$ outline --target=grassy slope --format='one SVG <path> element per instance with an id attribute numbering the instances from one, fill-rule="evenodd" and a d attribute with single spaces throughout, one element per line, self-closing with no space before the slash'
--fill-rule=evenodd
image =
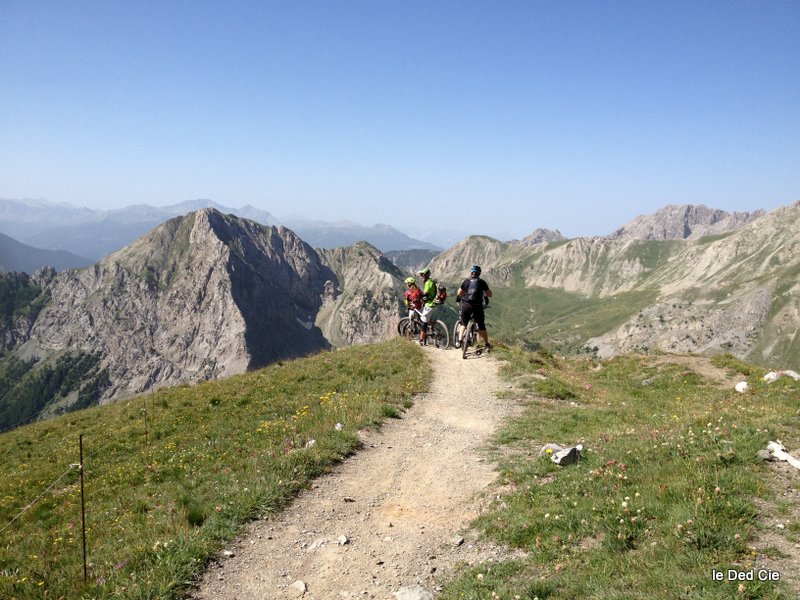
<path id="1" fill-rule="evenodd" d="M 81 411 L 1 435 L 0 528 L 4 527 L 0 557 L 0 598 L 82 597 L 167 598 L 177 597 L 207 561 L 250 518 L 278 510 L 312 479 L 359 446 L 355 431 L 396 415 L 410 404 L 411 396 L 427 387 L 429 374 L 418 348 L 399 339 L 379 345 L 356 347 L 284 363 L 221 381 L 166 389 L 127 402 Z M 89 583 L 83 586 L 80 498 L 77 469 L 79 434 L 83 434 L 87 499 Z M 44 489 L 44 495 L 15 522 L 6 525 Z"/>
<path id="2" fill-rule="evenodd" d="M 579 294 L 556 289 L 534 288 L 504 288 L 493 290 L 496 298 L 487 314 L 488 326 L 493 334 L 507 340 L 519 341 L 531 345 L 542 344 L 564 351 L 579 350 L 586 339 L 600 335 L 617 327 L 655 300 L 657 292 L 651 291 L 628 292 L 605 298 L 588 298 Z"/>
<path id="3" fill-rule="evenodd" d="M 475 523 L 488 537 L 525 552 L 517 561 L 466 568 L 443 592 L 444 599 L 469 598 L 788 598 L 784 584 L 747 582 L 742 592 L 734 582 L 712 582 L 711 569 L 752 569 L 764 556 L 750 549 L 759 533 L 759 498 L 771 500 L 767 468 L 754 455 L 771 439 L 781 438 L 788 448 L 798 448 L 800 385 L 786 378 L 768 386 L 760 381 L 761 370 L 728 358 L 720 361 L 750 378 L 751 391 L 743 395 L 716 386 L 686 366 L 662 357 L 626 356 L 603 362 L 556 358 L 548 353 L 506 349 L 503 371 L 515 389 L 507 394 L 524 398 L 528 409 L 499 433 L 495 442 L 503 449 L 500 484 L 510 491 Z M 202 568 L 205 561 L 251 517 L 279 510 L 302 486 L 357 447 L 356 430 L 398 413 L 426 384 L 427 370 L 417 347 L 397 340 L 384 344 L 337 351 L 198 386 L 166 389 L 125 403 L 75 413 L 0 436 L 4 475 L 0 489 L 0 526 L 5 526 L 34 496 L 58 480 L 32 508 L 3 532 L 0 560 L 0 598 L 80 597 L 175 598 Z M 89 586 L 82 585 L 78 481 L 68 464 L 77 462 L 77 433 L 84 433 L 88 498 Z M 545 442 L 578 443 L 586 445 L 584 461 L 560 468 L 536 454 Z M 796 544 L 800 524 L 788 519 L 783 535 Z"/>
<path id="4" fill-rule="evenodd" d="M 726 362 L 749 376 L 751 390 L 742 396 L 727 386 L 721 389 L 686 366 L 651 357 L 627 356 L 601 363 L 514 350 L 506 353 L 505 377 L 514 382 L 515 394 L 526 399 L 526 412 L 497 435 L 497 443 L 504 448 L 500 484 L 512 490 L 484 514 L 476 525 L 488 538 L 524 551 L 524 559 L 467 569 L 446 588 L 443 599 L 537 598 L 566 599 L 601 598 L 790 598 L 782 582 L 714 582 L 711 569 L 737 569 L 745 572 L 763 563 L 764 552 L 780 559 L 779 550 L 753 551 L 751 547 L 760 530 L 757 498 L 770 499 L 768 467 L 755 456 L 771 439 L 782 439 L 789 449 L 800 446 L 798 405 L 800 384 L 785 378 L 768 386 L 759 379 L 763 371 L 726 358 Z M 561 468 L 537 453 L 544 443 L 585 444 L 584 461 Z M 784 533 L 790 548 L 796 542 L 800 524 L 789 520 Z"/>

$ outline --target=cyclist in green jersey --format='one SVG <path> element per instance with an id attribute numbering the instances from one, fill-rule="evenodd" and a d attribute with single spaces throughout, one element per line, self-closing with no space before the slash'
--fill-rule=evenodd
<path id="1" fill-rule="evenodd" d="M 436 284 L 432 278 L 430 268 L 426 267 L 418 272 L 422 280 L 423 306 L 421 313 L 422 329 L 420 343 L 424 345 L 426 342 L 429 324 L 432 320 L 431 314 L 434 307 L 440 302 L 437 302 L 437 288 Z"/>

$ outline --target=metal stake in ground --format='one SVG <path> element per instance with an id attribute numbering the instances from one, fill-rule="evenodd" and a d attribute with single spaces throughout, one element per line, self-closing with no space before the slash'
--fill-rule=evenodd
<path id="1" fill-rule="evenodd" d="M 83 562 L 84 584 L 86 584 L 88 579 L 87 562 L 86 524 L 85 513 L 85 496 L 84 475 L 83 452 L 83 436 L 81 433 L 79 437 L 80 459 L 79 468 L 81 488 L 81 506 L 82 528 L 83 556 Z"/>
<path id="2" fill-rule="evenodd" d="M 148 427 L 147 414 L 147 405 L 146 398 L 145 396 L 144 402 L 144 406 L 142 410 L 144 419 L 144 426 L 146 445 L 149 445 Z"/>

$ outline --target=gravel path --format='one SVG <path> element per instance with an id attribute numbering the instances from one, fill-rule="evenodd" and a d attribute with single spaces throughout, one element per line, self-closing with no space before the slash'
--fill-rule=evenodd
<path id="1" fill-rule="evenodd" d="M 282 513 L 269 520 L 253 522 L 244 536 L 229 546 L 229 556 L 222 556 L 208 569 L 193 597 L 197 600 L 264 600 L 302 597 L 307 600 L 331 600 L 341 598 L 375 598 L 379 599 L 432 598 L 441 582 L 450 577 L 456 564 L 472 564 L 502 556 L 502 550 L 471 539 L 465 528 L 487 502 L 484 492 L 496 477 L 493 464 L 479 450 L 502 421 L 514 408 L 512 401 L 496 399 L 498 363 L 489 355 L 462 360 L 460 352 L 425 349 L 435 375 L 430 393 L 416 397 L 414 406 L 399 420 L 389 420 L 380 431 L 363 432 L 364 448 L 317 482 Z"/>

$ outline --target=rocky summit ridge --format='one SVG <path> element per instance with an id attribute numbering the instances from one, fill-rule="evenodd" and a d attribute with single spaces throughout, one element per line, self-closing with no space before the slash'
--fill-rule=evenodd
<path id="1" fill-rule="evenodd" d="M 188 383 L 227 376 L 276 361 L 328 348 L 333 343 L 369 342 L 390 335 L 389 316 L 396 318 L 399 309 L 398 272 L 379 252 L 367 244 L 321 255 L 287 228 L 265 226 L 208 208 L 172 219 L 130 245 L 87 268 L 35 277 L 43 306 L 31 321 L 18 326 L 3 350 L 22 360 L 53 361 L 69 352 L 98 357 L 97 369 L 104 373 L 98 401 L 105 402 L 166 384 Z M 364 299 L 366 288 L 372 289 L 368 302 Z"/>
<path id="2" fill-rule="evenodd" d="M 731 213 L 718 209 L 709 208 L 703 205 L 683 204 L 685 205 L 668 205 L 649 215 L 641 215 L 608 236 L 611 239 L 623 240 L 640 239 L 647 240 L 694 239 L 708 235 L 713 235 L 735 230 L 756 220 L 766 214 L 762 209 L 751 212 L 735 212 Z"/>

